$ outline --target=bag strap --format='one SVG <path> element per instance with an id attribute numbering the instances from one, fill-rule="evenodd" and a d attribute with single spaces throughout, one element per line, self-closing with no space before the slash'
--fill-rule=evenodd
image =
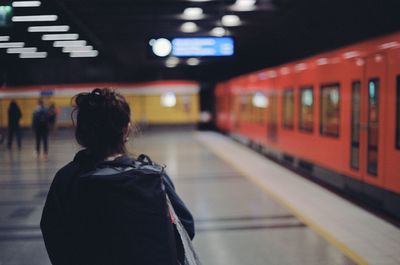
<path id="1" fill-rule="evenodd" d="M 201 263 L 197 255 L 191 242 L 191 240 L 185 229 L 180 221 L 179 217 L 177 216 L 170 200 L 168 194 L 166 194 L 167 203 L 169 210 L 170 213 L 172 213 L 173 219 L 181 240 L 184 248 L 185 258 L 184 265 L 201 265 Z"/>
<path id="2" fill-rule="evenodd" d="M 150 157 L 144 154 L 140 154 L 137 159 L 137 161 L 141 162 L 141 163 L 153 165 L 154 164 L 152 160 L 151 161 Z"/>

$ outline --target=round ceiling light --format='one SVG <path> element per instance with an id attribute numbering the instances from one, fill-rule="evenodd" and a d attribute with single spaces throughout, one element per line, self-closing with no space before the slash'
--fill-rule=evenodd
<path id="1" fill-rule="evenodd" d="M 231 6 L 231 10 L 238 11 L 251 11 L 255 9 L 256 0 L 237 0 L 234 5 Z"/>
<path id="2" fill-rule="evenodd" d="M 198 29 L 198 27 L 196 23 L 192 22 L 186 22 L 181 25 L 181 31 L 185 33 L 192 33 L 197 31 Z"/>
<path id="3" fill-rule="evenodd" d="M 183 17 L 189 19 L 201 19 L 203 16 L 203 9 L 198 7 L 192 7 L 184 9 L 183 13 Z"/>
<path id="4" fill-rule="evenodd" d="M 228 27 L 237 26 L 241 24 L 240 18 L 236 15 L 224 15 L 221 20 L 222 24 L 223 25 Z"/>
<path id="5" fill-rule="evenodd" d="M 199 59 L 195 58 L 190 58 L 187 60 L 187 64 L 191 66 L 195 66 L 199 65 L 200 61 Z"/>
<path id="6" fill-rule="evenodd" d="M 160 57 L 164 57 L 170 54 L 172 50 L 172 46 L 171 42 L 167 39 L 163 38 L 161 38 L 153 41 L 152 50 L 154 54 Z"/>
<path id="7" fill-rule="evenodd" d="M 211 35 L 220 37 L 225 35 L 226 34 L 226 30 L 222 27 L 216 27 L 212 29 L 210 33 Z"/>
<path id="8" fill-rule="evenodd" d="M 167 66 L 165 67 L 172 68 L 173 68 L 177 66 L 179 62 L 179 59 L 175 57 L 171 57 L 167 59 L 165 65 Z"/>

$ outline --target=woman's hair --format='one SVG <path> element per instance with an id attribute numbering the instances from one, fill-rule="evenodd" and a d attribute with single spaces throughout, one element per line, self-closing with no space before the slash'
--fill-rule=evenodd
<path id="1" fill-rule="evenodd" d="M 80 93 L 74 97 L 75 107 L 72 115 L 76 114 L 76 125 L 75 136 L 78 143 L 89 151 L 93 155 L 95 159 L 103 159 L 115 153 L 126 153 L 125 144 L 126 130 L 130 121 L 130 108 L 124 97 L 118 93 L 108 88 L 96 89 L 89 93 Z"/>

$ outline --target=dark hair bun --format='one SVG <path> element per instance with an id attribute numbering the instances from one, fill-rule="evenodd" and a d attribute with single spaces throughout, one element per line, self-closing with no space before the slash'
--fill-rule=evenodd
<path id="1" fill-rule="evenodd" d="M 80 93 L 75 98 L 77 116 L 76 119 L 76 138 L 79 144 L 83 146 L 93 153 L 102 158 L 114 153 L 119 153 L 124 151 L 124 130 L 128 125 L 130 121 L 130 108 L 123 96 L 113 90 L 106 88 L 97 88 L 89 93 Z"/>

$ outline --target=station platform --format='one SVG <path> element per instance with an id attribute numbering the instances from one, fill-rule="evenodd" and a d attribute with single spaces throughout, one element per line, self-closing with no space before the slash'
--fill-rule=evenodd
<path id="1" fill-rule="evenodd" d="M 226 137 L 215 133 L 173 129 L 175 130 L 146 130 L 131 139 L 128 150 L 135 155 L 146 152 L 153 160 L 166 165 L 179 193 L 194 215 L 196 227 L 195 246 L 204 265 L 257 265 L 274 264 L 281 265 L 318 264 L 331 265 L 370 264 L 387 265 L 400 264 L 400 229 L 393 226 L 284 168 Z M 74 141 L 72 131 L 60 131 L 50 142 L 50 154 L 48 162 L 33 157 L 34 144 L 33 137 L 25 135 L 21 151 L 7 151 L 4 145 L 0 145 L 0 265 L 50 265 L 38 224 L 49 186 L 56 171 L 71 160 L 79 147 Z"/>

